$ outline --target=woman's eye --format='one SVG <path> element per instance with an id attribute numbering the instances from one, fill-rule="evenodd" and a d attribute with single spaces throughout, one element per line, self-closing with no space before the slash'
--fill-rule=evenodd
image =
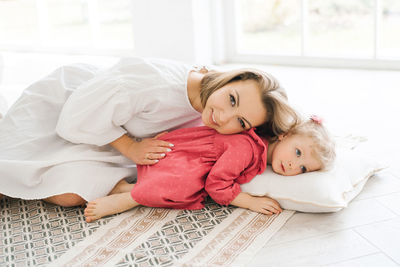
<path id="1" fill-rule="evenodd" d="M 230 97 L 230 102 L 232 106 L 232 107 L 236 105 L 236 101 L 233 95 L 229 95 Z"/>
<path id="2" fill-rule="evenodd" d="M 299 157 L 301 156 L 301 151 L 300 150 L 296 148 L 296 156 Z"/>
<path id="3" fill-rule="evenodd" d="M 240 124 L 240 125 L 244 130 L 246 127 L 246 126 L 243 120 L 239 118 L 238 119 L 238 120 Z"/>
<path id="4" fill-rule="evenodd" d="M 302 173 L 306 173 L 307 172 L 307 168 L 304 166 L 299 167 L 301 168 Z"/>

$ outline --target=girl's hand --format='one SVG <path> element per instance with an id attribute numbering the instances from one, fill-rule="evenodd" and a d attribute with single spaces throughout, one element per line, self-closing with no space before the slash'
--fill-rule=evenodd
<path id="1" fill-rule="evenodd" d="M 246 208 L 251 210 L 257 212 L 268 215 L 275 213 L 279 213 L 283 211 L 282 210 L 278 202 L 275 200 L 271 198 L 267 197 L 261 197 L 253 196 L 247 193 L 241 192 L 238 195 L 230 204 L 233 205 L 243 208 Z"/>
<path id="2" fill-rule="evenodd" d="M 162 140 L 158 140 L 158 138 L 168 132 L 163 132 L 152 138 L 142 138 L 144 139 L 136 138 L 129 146 L 126 155 L 129 158 L 137 164 L 146 165 L 152 165 L 156 163 L 161 159 L 165 157 L 166 153 L 170 152 L 173 144 Z"/>
<path id="3" fill-rule="evenodd" d="M 252 196 L 248 204 L 249 204 L 248 208 L 253 211 L 268 215 L 273 214 L 278 214 L 283 211 L 282 210 L 278 202 L 275 200 L 271 198 L 265 197 L 256 197 Z"/>

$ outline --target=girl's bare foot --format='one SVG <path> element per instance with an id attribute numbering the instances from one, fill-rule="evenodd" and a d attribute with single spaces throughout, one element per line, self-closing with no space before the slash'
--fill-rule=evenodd
<path id="1" fill-rule="evenodd" d="M 105 216 L 111 215 L 126 211 L 140 205 L 140 204 L 133 200 L 129 191 L 124 193 L 114 194 L 104 197 L 95 200 L 88 203 L 86 209 L 84 210 L 84 214 L 86 218 L 86 222 L 90 223 Z"/>
<path id="2" fill-rule="evenodd" d="M 120 193 L 129 192 L 133 189 L 134 185 L 135 184 L 129 184 L 124 178 L 117 183 L 109 194 L 109 195 L 116 194 Z"/>

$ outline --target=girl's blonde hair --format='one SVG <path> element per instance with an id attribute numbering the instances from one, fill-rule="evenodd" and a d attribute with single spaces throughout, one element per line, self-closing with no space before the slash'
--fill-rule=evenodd
<path id="1" fill-rule="evenodd" d="M 314 154 L 321 163 L 321 170 L 325 170 L 329 169 L 332 165 L 334 161 L 336 156 L 335 149 L 335 143 L 332 137 L 326 128 L 322 123 L 321 119 L 315 116 L 311 116 L 311 118 L 307 119 L 303 119 L 292 128 L 288 132 L 289 135 L 300 135 L 312 138 L 314 144 L 312 149 Z"/>
<path id="2" fill-rule="evenodd" d="M 232 82 L 239 81 L 253 80 L 256 81 L 260 90 L 263 104 L 267 112 L 266 116 L 267 120 L 263 125 L 257 127 L 257 133 L 264 136 L 268 136 L 274 138 L 279 135 L 287 132 L 292 126 L 298 122 L 298 116 L 296 111 L 289 105 L 286 93 L 284 89 L 280 85 L 276 78 L 265 72 L 253 69 L 240 69 L 223 72 L 211 71 L 206 73 L 201 82 L 201 89 L 200 93 L 201 103 L 203 107 L 206 105 L 207 100 L 212 93 L 224 86 Z"/>

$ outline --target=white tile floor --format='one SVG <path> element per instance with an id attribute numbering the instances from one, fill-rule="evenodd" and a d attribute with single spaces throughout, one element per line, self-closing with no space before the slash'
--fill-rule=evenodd
<path id="1" fill-rule="evenodd" d="M 365 137 L 369 140 L 361 145 L 358 149 L 389 165 L 387 169 L 370 179 L 361 193 L 350 204 L 348 208 L 336 213 L 318 214 L 296 213 L 259 253 L 248 266 L 333 266 L 337 267 L 352 266 L 400 266 L 400 168 L 399 161 L 400 143 L 397 139 L 400 133 L 399 121 L 397 117 L 400 113 L 399 97 L 400 93 L 400 72 L 360 70 L 300 68 L 265 66 L 257 66 L 275 75 L 282 83 L 287 90 L 291 102 L 305 112 L 319 114 L 324 118 L 333 133 L 339 135 L 351 134 Z M 106 65 L 113 63 L 117 59 L 106 57 L 86 57 L 1 53 L 3 57 L 4 70 L 0 90 L 10 105 L 25 87 L 60 65 L 73 62 L 85 62 Z"/>

